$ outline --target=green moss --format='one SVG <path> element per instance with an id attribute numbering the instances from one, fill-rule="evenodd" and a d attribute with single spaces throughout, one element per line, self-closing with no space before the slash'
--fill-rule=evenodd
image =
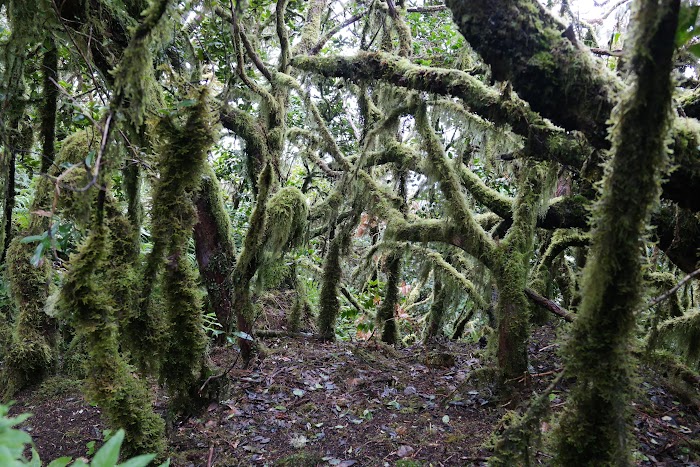
<path id="1" fill-rule="evenodd" d="M 428 119 L 426 105 L 421 105 L 416 113 L 416 126 L 423 140 L 423 145 L 428 157 L 430 172 L 440 183 L 441 189 L 447 201 L 447 208 L 463 235 L 469 239 L 469 244 L 463 245 L 463 249 L 478 259 L 487 264 L 492 256 L 495 246 L 493 242 L 477 223 L 467 205 L 466 200 L 461 192 L 461 185 L 456 173 L 448 163 L 444 153 L 444 148 L 432 128 Z"/>
<path id="2" fill-rule="evenodd" d="M 152 0 L 143 14 L 143 20 L 135 29 L 118 65 L 112 72 L 114 79 L 114 84 L 118 94 L 119 104 L 128 103 L 128 111 L 137 125 L 141 124 L 148 103 L 159 102 L 159 97 L 155 90 L 155 80 L 153 74 L 153 60 L 152 47 L 161 45 L 163 38 L 164 22 L 163 18 L 168 18 L 167 11 L 171 3 L 170 0 Z"/>
<path id="3" fill-rule="evenodd" d="M 53 338 L 56 324 L 54 320 L 44 313 L 43 308 L 47 298 L 50 269 L 49 263 L 44 261 L 37 267 L 33 266 L 29 260 L 36 247 L 28 243 L 21 243 L 19 236 L 11 242 L 7 252 L 7 265 L 6 276 L 10 286 L 10 293 L 17 311 L 9 347 L 5 356 L 5 371 L 3 375 L 5 386 L 5 396 L 10 396 L 26 386 L 39 382 L 50 372 L 54 365 Z"/>
<path id="4" fill-rule="evenodd" d="M 678 317 L 672 318 L 663 322 L 659 325 L 657 342 L 673 353 L 683 358 L 688 366 L 695 369 L 696 371 L 700 371 L 700 309 L 694 309 Z"/>
<path id="5" fill-rule="evenodd" d="M 529 333 L 530 304 L 523 292 L 527 284 L 530 260 L 532 256 L 536 222 L 548 184 L 547 180 L 552 178 L 548 174 L 552 172 L 546 165 L 537 166 L 525 167 L 520 175 L 518 187 L 518 195 L 515 199 L 513 213 L 513 224 L 497 249 L 495 260 L 497 267 L 492 270 L 499 293 L 497 311 L 498 331 L 498 365 L 501 372 L 501 382 L 512 381 L 527 371 L 527 340 Z"/>
<path id="6" fill-rule="evenodd" d="M 530 284 L 532 288 L 542 294 L 548 295 L 546 292 L 551 281 L 550 277 L 550 273 L 554 260 L 569 247 L 580 246 L 587 246 L 590 240 L 588 234 L 575 230 L 566 230 L 560 229 L 555 231 L 549 244 L 545 252 L 540 259 L 530 280 Z M 561 293 L 567 292 L 570 296 L 571 291 L 567 290 Z"/>
<path id="7" fill-rule="evenodd" d="M 283 252 L 302 243 L 305 238 L 307 229 L 308 209 L 305 196 L 296 187 L 284 187 L 273 195 L 268 201 L 265 224 L 265 251 L 275 259 Z"/>
<path id="8" fill-rule="evenodd" d="M 103 226 L 96 226 L 76 254 L 71 257 L 71 266 L 65 277 L 59 301 L 59 307 L 78 331 L 85 338 L 89 356 L 86 363 L 88 376 L 86 390 L 88 397 L 99 405 L 109 425 L 114 428 L 123 428 L 127 431 L 128 448 L 131 453 L 161 452 L 164 446 L 164 422 L 153 412 L 145 381 L 138 378 L 119 353 L 118 332 L 111 298 L 101 276 L 110 247 L 108 229 Z"/>
<path id="9" fill-rule="evenodd" d="M 159 166 L 160 178 L 154 189 L 152 216 L 152 237 L 155 244 L 146 267 L 147 280 L 154 280 L 168 255 L 162 278 L 164 301 L 168 311 L 168 326 L 160 377 L 167 387 L 172 397 L 172 408 L 177 411 L 194 410 L 196 390 L 205 367 L 204 360 L 206 337 L 202 329 L 202 303 L 194 269 L 186 257 L 187 245 L 197 219 L 192 199 L 200 184 L 208 150 L 213 141 L 213 129 L 206 90 L 200 90 L 196 96 L 196 104 L 188 108 L 184 123 L 179 123 L 170 118 L 163 119 L 157 128 L 161 139 Z M 157 336 L 157 321 L 149 320 L 150 296 L 154 284 L 148 284 L 142 292 L 142 307 L 139 315 L 132 318 L 132 334 L 143 330 L 133 329 L 135 323 L 144 324 L 149 335 Z"/>

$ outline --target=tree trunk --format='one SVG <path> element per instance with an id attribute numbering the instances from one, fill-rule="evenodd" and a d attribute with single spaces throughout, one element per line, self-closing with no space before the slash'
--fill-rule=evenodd
<path id="1" fill-rule="evenodd" d="M 201 277 L 207 289 L 209 302 L 223 328 L 230 329 L 233 315 L 232 297 L 233 285 L 231 275 L 236 263 L 235 246 L 233 242 L 229 217 L 225 208 L 218 181 L 212 169 L 207 169 L 201 184 L 195 203 L 198 221 L 194 228 L 195 251 Z"/>

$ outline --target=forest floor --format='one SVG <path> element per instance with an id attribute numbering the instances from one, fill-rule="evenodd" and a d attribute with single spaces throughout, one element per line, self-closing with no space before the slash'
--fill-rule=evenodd
<path id="1" fill-rule="evenodd" d="M 482 366 L 479 345 L 446 342 L 431 350 L 418 346 L 397 350 L 369 342 L 343 342 L 324 344 L 311 339 L 282 337 L 263 339 L 270 353 L 245 369 L 235 368 L 230 372 L 231 390 L 228 399 L 212 404 L 198 416 L 174 423 L 169 432 L 169 455 L 174 466 L 230 466 L 239 465 L 302 466 L 451 466 L 484 465 L 490 454 L 484 444 L 500 426 L 508 401 L 499 401 L 470 375 Z M 635 457 L 639 465 L 679 466 L 700 465 L 700 453 L 693 450 L 693 440 L 700 440 L 700 408 L 684 399 L 644 368 L 639 379 L 639 390 L 633 406 L 636 446 Z M 30 433 L 43 460 L 66 455 L 77 457 L 89 455 L 95 443 L 99 446 L 104 438 L 99 408 L 86 403 L 80 392 L 80 383 L 55 377 L 36 390 L 20 393 L 11 412 L 30 412 L 34 414 L 22 427 Z M 532 374 L 526 393 L 540 392 L 546 388 L 559 370 L 554 326 L 536 328 L 530 347 Z M 562 407 L 566 394 L 566 381 L 549 396 L 553 412 Z M 215 350 L 211 359 L 225 369 L 234 359 L 233 351 Z M 168 400 L 158 392 L 156 410 L 163 412 Z M 538 462 L 546 466 L 551 459 L 541 451 L 535 451 Z M 549 424 L 542 423 L 542 430 L 549 430 Z"/>

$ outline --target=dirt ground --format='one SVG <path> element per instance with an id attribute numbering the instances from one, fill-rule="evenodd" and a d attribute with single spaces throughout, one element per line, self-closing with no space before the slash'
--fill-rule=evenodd
<path id="1" fill-rule="evenodd" d="M 451 466 L 484 465 L 490 454 L 484 444 L 498 427 L 509 401 L 497 400 L 488 388 L 472 377 L 482 367 L 480 346 L 447 342 L 430 349 L 419 346 L 396 350 L 369 342 L 324 344 L 309 338 L 278 337 L 263 339 L 270 353 L 246 369 L 234 368 L 228 375 L 231 385 L 229 398 L 210 405 L 200 416 L 178 421 L 169 428 L 169 455 L 174 466 L 233 466 L 237 465 L 284 466 Z M 99 447 L 104 437 L 99 408 L 86 403 L 80 393 L 79 383 L 55 377 L 38 389 L 19 394 L 11 412 L 30 412 L 34 414 L 22 427 L 32 435 L 43 460 L 66 455 L 76 457 L 89 455 L 93 440 Z M 700 408 L 662 384 L 654 375 L 643 369 L 638 396 L 633 405 L 635 435 L 637 439 L 635 457 L 639 465 L 678 466 L 699 465 L 700 453 L 693 450 L 693 440 L 700 438 Z M 535 329 L 530 347 L 532 376 L 525 391 L 530 394 L 543 390 L 560 369 L 553 326 Z M 214 350 L 211 359 L 223 369 L 234 359 L 233 350 Z M 549 397 L 554 413 L 565 403 L 566 380 Z M 157 393 L 156 410 L 163 413 L 168 402 L 163 394 Z M 546 466 L 550 457 L 539 450 L 538 462 Z M 549 424 L 543 423 L 542 430 L 549 430 Z"/>

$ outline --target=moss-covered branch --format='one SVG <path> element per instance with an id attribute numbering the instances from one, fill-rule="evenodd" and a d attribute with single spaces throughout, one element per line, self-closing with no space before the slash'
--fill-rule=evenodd
<path id="1" fill-rule="evenodd" d="M 475 304 L 475 306 L 482 309 L 488 306 L 474 284 L 461 273 L 438 252 L 419 246 L 411 245 L 410 250 L 415 253 L 428 259 L 433 265 L 433 270 L 439 270 L 443 281 L 449 281 L 453 282 L 455 287 L 464 290 Z"/>
<path id="2" fill-rule="evenodd" d="M 380 52 L 361 52 L 354 56 L 331 56 L 325 57 L 299 56 L 292 59 L 292 65 L 300 69 L 328 76 L 338 77 L 358 81 L 383 80 L 400 87 L 443 95 L 449 95 L 460 98 L 470 110 L 498 124 L 507 124 L 517 133 L 526 138 L 525 150 L 530 157 L 539 158 L 549 158 L 565 165 L 580 168 L 592 150 L 580 136 L 555 127 L 529 108 L 525 103 L 513 95 L 504 96 L 496 90 L 487 86 L 483 82 L 460 70 L 445 69 L 414 65 L 410 61 Z"/>
<path id="3" fill-rule="evenodd" d="M 448 203 L 447 207 L 457 225 L 470 244 L 465 250 L 482 262 L 489 263 L 495 251 L 495 245 L 486 232 L 476 223 L 461 191 L 461 184 L 455 171 L 448 163 L 442 144 L 433 130 L 427 118 L 427 110 L 424 105 L 420 105 L 416 113 L 416 127 L 422 138 L 430 167 L 431 173 L 440 183 L 441 189 Z"/>
<path id="4" fill-rule="evenodd" d="M 490 188 L 475 174 L 463 165 L 459 165 L 458 170 L 463 186 L 470 192 L 476 201 L 482 204 L 502 218 L 508 218 L 512 216 L 513 200 L 495 190 Z"/>

